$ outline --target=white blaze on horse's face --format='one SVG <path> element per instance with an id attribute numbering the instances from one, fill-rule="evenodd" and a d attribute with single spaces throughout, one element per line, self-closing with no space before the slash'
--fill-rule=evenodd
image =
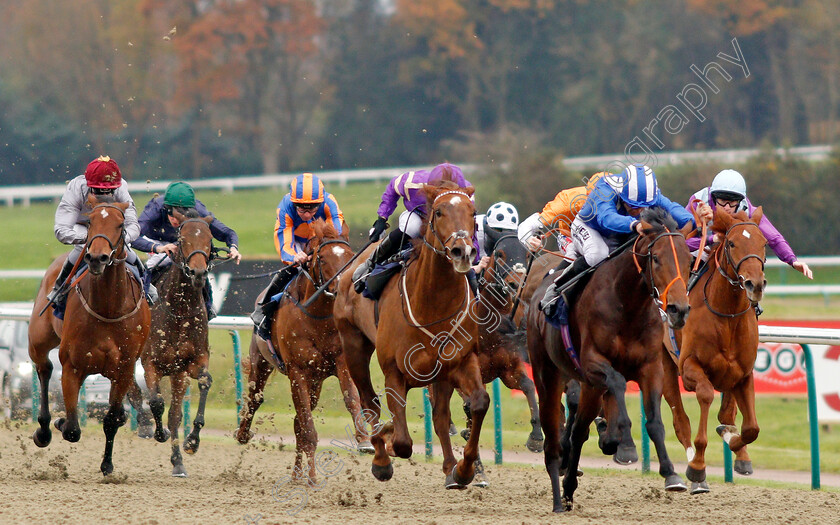
<path id="1" fill-rule="evenodd" d="M 456 206 L 460 204 L 461 202 L 461 197 L 457 195 L 454 196 L 450 198 L 449 204 Z"/>
<path id="2" fill-rule="evenodd" d="M 101 215 L 103 218 L 107 218 L 109 215 L 105 209 L 102 209 L 101 211 Z"/>
<path id="3" fill-rule="evenodd" d="M 332 250 L 333 254 L 334 254 L 339 257 L 341 256 L 345 253 L 345 249 L 341 247 L 337 246 L 334 246 Z"/>

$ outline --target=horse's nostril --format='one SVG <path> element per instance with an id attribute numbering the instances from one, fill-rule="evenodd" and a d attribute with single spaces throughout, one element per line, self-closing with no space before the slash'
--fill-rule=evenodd
<path id="1" fill-rule="evenodd" d="M 451 250 L 453 257 L 457 258 L 461 258 L 463 252 L 462 248 L 458 247 L 456 247 Z"/>
<path id="2" fill-rule="evenodd" d="M 99 261 L 104 264 L 107 263 L 108 259 L 108 256 L 103 254 L 98 257 Z"/>

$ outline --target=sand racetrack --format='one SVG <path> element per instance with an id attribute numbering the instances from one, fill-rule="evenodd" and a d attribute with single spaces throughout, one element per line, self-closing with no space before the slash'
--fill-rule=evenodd
<path id="1" fill-rule="evenodd" d="M 470 488 L 464 491 L 445 491 L 440 464 L 396 459 L 394 478 L 388 483 L 377 482 L 369 472 L 370 457 L 338 451 L 335 476 L 318 479 L 324 488 L 317 492 L 298 484 L 281 485 L 274 491 L 275 482 L 289 476 L 295 456 L 288 446 L 280 451 L 275 443 L 257 441 L 244 447 L 235 444 L 232 438 L 204 437 L 197 455 L 184 457 L 189 478 L 170 477 L 169 446 L 138 438 L 123 427 L 117 435 L 114 458 L 115 472 L 107 484 L 98 470 L 105 441 L 99 425 L 85 426 L 80 443 L 67 443 L 54 431 L 50 447 L 39 450 L 31 441 L 32 423 L 13 425 L 4 420 L 0 424 L 0 523 L 133 523 L 137 524 L 200 523 L 268 524 L 294 522 L 331 524 L 393 522 L 401 524 L 427 523 L 633 523 L 656 524 L 701 523 L 840 523 L 840 496 L 839 492 L 772 488 L 714 483 L 712 493 L 700 496 L 664 493 L 662 479 L 658 475 L 642 476 L 638 473 L 586 472 L 577 491 L 575 511 L 562 516 L 551 513 L 550 485 L 544 470 L 536 466 L 487 466 L 492 486 L 487 489 Z M 293 508 L 303 492 L 307 495 L 305 505 L 292 517 Z M 272 494 L 293 494 L 287 502 L 277 501 Z"/>

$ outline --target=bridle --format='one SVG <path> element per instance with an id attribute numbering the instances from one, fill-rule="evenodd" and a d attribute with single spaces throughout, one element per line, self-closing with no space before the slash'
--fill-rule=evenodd
<path id="1" fill-rule="evenodd" d="M 88 253 L 93 241 L 99 238 L 103 238 L 108 244 L 111 250 L 108 256 L 107 266 L 127 260 L 127 254 L 120 258 L 115 258 L 117 251 L 121 249 L 123 254 L 125 254 L 125 214 L 123 210 L 113 204 L 103 203 L 95 206 L 91 212 L 91 216 L 97 210 L 103 208 L 108 208 L 113 209 L 119 212 L 123 220 L 120 226 L 119 239 L 114 243 L 111 238 L 104 234 L 97 234 L 87 240 L 85 246 L 84 251 Z"/>
<path id="2" fill-rule="evenodd" d="M 337 244 L 346 246 L 350 249 L 350 244 L 346 241 L 342 239 L 331 239 L 323 241 L 313 253 L 314 261 L 301 273 L 312 283 L 316 290 L 320 289 L 323 284 L 327 281 L 323 273 L 323 263 L 321 254 L 321 250 L 326 246 Z M 318 316 L 311 313 L 304 306 L 299 299 L 290 294 L 287 290 L 284 294 L 290 301 L 306 315 L 311 318 L 317 320 L 325 320 L 333 317 L 332 313 L 325 316 Z M 321 292 L 326 296 L 332 298 L 336 295 L 337 285 L 331 290 L 328 288 Z M 317 274 L 313 278 L 316 266 L 317 268 Z"/>
<path id="3" fill-rule="evenodd" d="M 203 256 L 207 267 L 207 272 L 211 271 L 213 261 L 215 257 L 212 244 L 212 234 L 210 242 L 210 253 L 204 250 L 198 249 L 194 250 L 187 254 L 183 251 L 183 242 L 182 230 L 185 225 L 191 223 L 201 223 L 207 225 L 204 220 L 197 218 L 185 219 L 179 226 L 178 231 L 178 239 L 177 243 L 179 256 L 179 266 L 186 277 L 191 277 L 188 264 L 192 257 L 199 254 Z"/>
<path id="4" fill-rule="evenodd" d="M 432 233 L 434 237 L 440 244 L 443 248 L 439 249 L 428 242 L 423 235 L 423 243 L 433 250 L 436 254 L 444 257 L 451 262 L 452 260 L 450 254 L 451 248 L 446 244 L 453 239 L 455 240 L 466 239 L 470 236 L 465 230 L 458 230 L 453 232 L 443 241 L 435 228 L 435 222 L 437 210 L 434 207 L 435 203 L 443 196 L 455 194 L 464 196 L 469 200 L 470 196 L 462 191 L 456 190 L 450 190 L 443 192 L 436 196 L 432 204 L 432 208 L 427 226 Z"/>
<path id="5" fill-rule="evenodd" d="M 740 267 L 747 259 L 756 258 L 761 262 L 761 270 L 764 271 L 765 265 L 765 257 L 752 253 L 747 254 L 736 263 L 731 253 L 731 247 L 727 241 L 731 232 L 738 226 L 751 227 L 760 228 L 756 223 L 747 221 L 748 222 L 740 222 L 730 225 L 721 243 L 715 251 L 715 262 L 717 267 L 717 271 L 725 278 L 729 285 L 737 289 L 744 289 L 744 278 L 739 273 Z M 732 314 L 728 314 L 719 312 L 712 308 L 708 300 L 707 288 L 711 279 L 707 279 L 704 288 L 704 302 L 709 310 L 717 316 L 730 318 L 742 315 L 750 310 L 753 306 L 752 302 L 748 301 L 748 307 L 742 311 Z M 721 250 L 725 257 L 725 263 L 732 268 L 735 274 L 735 278 L 731 278 L 720 263 L 719 257 Z"/>
<path id="6" fill-rule="evenodd" d="M 486 279 L 486 287 L 494 291 L 494 293 L 500 297 L 508 297 L 518 291 L 521 284 L 524 280 L 524 276 L 521 280 L 517 277 L 517 283 L 509 283 L 505 281 L 505 277 L 512 274 L 527 273 L 524 263 L 516 263 L 511 266 L 496 256 L 499 249 L 500 244 L 513 238 L 517 244 L 521 245 L 521 242 L 516 234 L 512 233 L 508 233 L 501 236 L 495 241 L 491 252 L 493 255 L 493 274 L 491 279 Z M 484 268 L 479 276 L 479 283 L 487 271 Z"/>
<path id="7" fill-rule="evenodd" d="M 664 318 L 668 302 L 667 295 L 670 289 L 676 282 L 680 281 L 686 284 L 681 272 L 674 242 L 674 237 L 682 237 L 685 241 L 684 234 L 677 232 L 671 232 L 666 228 L 664 233 L 661 233 L 654 238 L 647 247 L 647 253 L 640 253 L 636 252 L 636 245 L 644 236 L 640 235 L 634 243 L 632 251 L 634 262 L 639 273 L 643 273 L 643 270 L 636 257 L 640 256 L 647 257 L 648 261 L 648 274 L 647 279 L 651 292 L 650 294 Z M 664 291 L 660 293 L 654 281 L 653 262 L 653 257 L 652 250 L 658 240 L 668 237 L 674 258 L 677 275 L 665 287 Z"/>

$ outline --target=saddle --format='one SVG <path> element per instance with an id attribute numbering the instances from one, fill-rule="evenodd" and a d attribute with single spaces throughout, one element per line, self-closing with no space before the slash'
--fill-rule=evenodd
<path id="1" fill-rule="evenodd" d="M 408 248 L 404 247 L 399 253 L 381 264 L 376 264 L 365 279 L 365 288 L 362 292 L 363 297 L 376 301 L 378 301 L 383 291 L 392 277 L 400 272 L 403 267 L 407 266 L 410 256 L 412 248 L 408 244 Z"/>

